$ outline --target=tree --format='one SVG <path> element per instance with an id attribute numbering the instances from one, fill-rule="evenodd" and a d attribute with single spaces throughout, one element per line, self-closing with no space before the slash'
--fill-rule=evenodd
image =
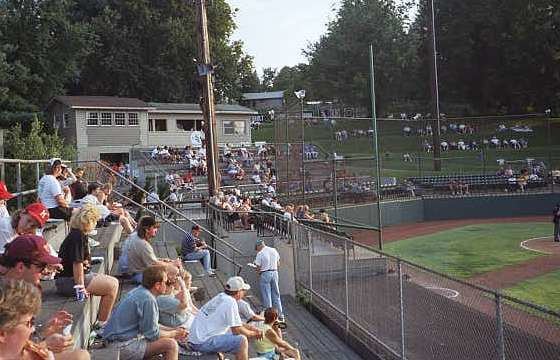
<path id="1" fill-rule="evenodd" d="M 335 20 L 330 23 L 326 34 L 306 51 L 309 62 L 308 77 L 314 96 L 321 99 L 336 99 L 347 104 L 365 107 L 369 107 L 369 57 L 368 52 L 369 44 L 373 44 L 376 61 L 376 68 L 378 104 L 382 107 L 400 97 L 410 62 L 409 58 L 410 54 L 406 47 L 405 18 L 401 8 L 397 8 L 390 0 L 343 0 Z"/>
<path id="2" fill-rule="evenodd" d="M 46 159 L 54 157 L 59 157 L 68 160 L 73 160 L 76 156 L 76 149 L 70 145 L 65 145 L 63 139 L 59 137 L 56 132 L 52 132 L 45 128 L 44 123 L 35 115 L 31 121 L 31 125 L 29 131 L 23 130 L 21 124 L 14 125 L 5 135 L 6 143 L 5 150 L 7 158 L 24 159 Z"/>
<path id="3" fill-rule="evenodd" d="M 74 80 L 80 66 L 81 62 L 91 49 L 89 45 L 94 40 L 87 24 L 77 23 L 72 17 L 72 9 L 74 2 L 70 0 L 8 0 L 0 2 L 0 43 L 2 47 L 0 51 L 0 71 L 7 75 L 1 82 L 0 86 L 7 87 L 8 91 L 3 91 L 2 103 L 4 111 L 14 112 L 39 110 L 52 96 L 65 93 L 65 84 Z"/>
<path id="4" fill-rule="evenodd" d="M 268 67 L 263 69 L 263 72 L 261 86 L 262 91 L 271 91 L 274 85 L 274 81 L 277 74 L 277 69 Z"/>

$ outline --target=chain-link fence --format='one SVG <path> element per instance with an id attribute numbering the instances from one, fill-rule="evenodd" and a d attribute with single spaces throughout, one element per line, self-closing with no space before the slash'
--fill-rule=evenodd
<path id="1" fill-rule="evenodd" d="M 352 340 L 357 341 L 387 358 L 414 359 L 556 359 L 560 356 L 560 314 L 484 288 L 458 280 L 364 246 L 332 232 L 320 230 L 300 223 L 292 223 L 294 254 L 297 268 L 296 277 L 298 298 Z"/>
<path id="2" fill-rule="evenodd" d="M 277 116 L 274 123 L 279 190 L 293 199 L 309 200 L 312 204 L 333 206 L 337 201 L 350 202 L 356 199 L 375 200 L 379 191 L 382 199 L 393 199 L 418 195 L 461 195 L 494 192 L 557 191 L 560 174 L 560 120 L 540 114 L 455 118 L 442 116 L 438 124 L 429 115 L 413 114 L 379 118 L 377 122 L 378 129 L 379 153 L 375 153 L 375 135 L 371 118 L 311 117 L 304 110 L 302 114 L 292 113 Z M 375 183 L 379 176 L 381 186 L 378 190 Z M 379 160 L 380 174 L 375 172 Z M 434 135 L 439 127 L 439 136 Z"/>

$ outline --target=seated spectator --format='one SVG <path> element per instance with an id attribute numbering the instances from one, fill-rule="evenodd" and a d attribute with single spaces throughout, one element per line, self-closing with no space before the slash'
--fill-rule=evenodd
<path id="1" fill-rule="evenodd" d="M 76 180 L 76 178 L 70 167 L 65 164 L 61 164 L 62 168 L 62 172 L 57 178 L 61 185 L 65 199 L 65 200 L 69 205 L 72 201 L 72 195 L 70 187 Z"/>
<path id="2" fill-rule="evenodd" d="M 54 158 L 49 161 L 49 166 L 44 176 L 39 181 L 37 190 L 39 199 L 47 208 L 52 219 L 62 219 L 69 221 L 72 214 L 72 210 L 65 199 L 63 190 L 61 185 L 57 178 L 62 174 L 62 164 L 61 160 L 57 158 Z"/>
<path id="3" fill-rule="evenodd" d="M 276 353 L 279 353 L 284 356 L 292 358 L 296 360 L 300 360 L 300 352 L 283 339 L 281 329 L 279 328 L 278 313 L 276 309 L 271 307 L 266 309 L 264 313 L 264 323 L 257 326 L 263 333 L 262 339 L 257 339 L 255 342 L 255 349 L 258 356 L 264 359 L 274 360 L 278 358 Z"/>
<path id="4" fill-rule="evenodd" d="M 106 183 L 100 187 L 102 194 L 98 193 L 98 200 L 106 206 L 114 217 L 114 218 L 118 218 L 120 224 L 123 228 L 126 234 L 131 234 L 134 230 L 137 225 L 136 221 L 132 217 L 129 212 L 122 208 L 122 204 L 115 202 L 111 199 L 111 195 L 113 188 L 110 183 Z"/>
<path id="5" fill-rule="evenodd" d="M 265 320 L 263 316 L 254 312 L 250 304 L 246 301 L 244 299 L 247 293 L 247 290 L 241 290 L 241 298 L 237 301 L 239 313 L 241 319 L 243 323 L 256 322 L 261 322 Z"/>
<path id="6" fill-rule="evenodd" d="M 183 261 L 187 261 L 200 260 L 202 263 L 204 268 L 208 275 L 213 276 L 215 275 L 214 271 L 211 267 L 210 253 L 207 245 L 204 241 L 200 239 L 200 228 L 198 225 L 194 225 L 191 230 L 191 233 L 186 235 L 182 242 L 182 248 L 181 252 Z"/>
<path id="7" fill-rule="evenodd" d="M 219 294 L 213 298 L 203 306 L 195 317 L 192 324 L 188 340 L 191 348 L 195 351 L 206 353 L 236 353 L 236 360 L 244 360 L 248 359 L 248 342 L 247 338 L 262 338 L 262 332 L 258 330 L 253 326 L 242 323 L 239 313 L 237 301 L 241 299 L 243 290 L 249 290 L 250 286 L 240 277 L 232 277 L 226 283 L 224 292 Z"/>
<path id="8" fill-rule="evenodd" d="M 284 210 L 283 219 L 287 221 L 292 221 L 295 219 L 294 212 L 294 205 L 292 204 L 288 204 L 285 208 Z"/>
<path id="9" fill-rule="evenodd" d="M 100 218 L 104 220 L 108 218 L 111 214 L 110 210 L 100 201 L 100 196 L 99 195 L 101 186 L 98 182 L 93 182 L 88 185 L 87 191 L 87 195 L 78 201 L 77 204 L 89 204 L 97 208 L 100 215 Z M 110 217 L 109 220 L 113 220 Z"/>
<path id="10" fill-rule="evenodd" d="M 55 267 L 60 265 L 60 259 L 49 254 L 46 241 L 41 237 L 34 235 L 24 235 L 18 237 L 6 247 L 6 251 L 0 259 L 0 279 L 21 280 L 35 287 L 40 291 L 40 280 L 42 275 L 49 270 L 49 267 Z M 40 344 L 43 344 L 51 351 L 55 353 L 55 360 L 89 359 L 87 352 L 80 350 L 73 351 L 73 341 L 71 336 L 66 336 L 62 334 L 62 330 L 72 322 L 72 316 L 68 313 L 64 311 L 58 311 L 41 327 L 40 336 L 45 340 Z"/>
<path id="11" fill-rule="evenodd" d="M 523 192 L 526 190 L 528 184 L 529 178 L 529 174 L 527 169 L 522 169 L 521 172 L 520 176 L 517 179 L 518 188 Z"/>
<path id="12" fill-rule="evenodd" d="M 87 191 L 88 183 L 84 178 L 84 170 L 81 168 L 76 168 L 74 174 L 77 180 L 72 184 L 70 186 L 71 193 L 74 201 L 82 198 L 87 195 Z"/>
<path id="13" fill-rule="evenodd" d="M 181 263 L 179 259 L 174 260 L 156 257 L 154 250 L 149 242 L 156 237 L 159 227 L 160 226 L 152 216 L 144 216 L 138 221 L 138 225 L 135 233 L 130 236 L 128 247 L 126 250 L 126 255 L 128 263 L 128 271 L 137 283 L 142 283 L 142 274 L 144 270 L 150 266 L 167 266 L 172 265 L 182 269 Z"/>
<path id="14" fill-rule="evenodd" d="M 9 217 L 10 215 L 7 209 L 7 201 L 15 197 L 15 195 L 11 194 L 7 189 L 6 184 L 2 181 L 0 181 L 0 218 Z"/>
<path id="15" fill-rule="evenodd" d="M 148 195 L 146 199 L 146 202 L 149 204 L 155 204 L 159 203 L 160 199 L 158 194 L 155 189 L 152 189 L 150 193 Z"/>
<path id="16" fill-rule="evenodd" d="M 41 295 L 39 290 L 31 284 L 21 280 L 4 279 L 0 281 L 0 339 L 0 359 L 90 359 L 89 354 L 85 351 L 80 350 L 69 353 L 60 353 L 55 355 L 46 345 L 44 342 L 39 344 L 32 341 L 31 336 L 35 329 L 34 318 L 39 313 L 41 305 Z"/>
<path id="17" fill-rule="evenodd" d="M 41 203 L 32 203 L 25 208 L 14 213 L 12 217 L 0 218 L 0 254 L 4 253 L 4 247 L 19 235 L 30 234 L 36 234 L 38 230 L 43 227 L 49 218 L 48 212 L 45 206 Z"/>
<path id="18" fill-rule="evenodd" d="M 134 360 L 149 359 L 162 354 L 163 359 L 178 359 L 178 345 L 176 340 L 184 340 L 188 332 L 182 328 L 170 328 L 158 325 L 159 311 L 156 298 L 167 291 L 167 266 L 149 266 L 143 272 L 142 285 L 132 290 L 119 302 L 106 326 L 102 336 L 109 346 L 119 351 L 120 360 Z"/>
<path id="19" fill-rule="evenodd" d="M 242 201 L 239 207 L 238 206 L 239 215 L 242 225 L 245 230 L 250 230 L 251 228 L 251 216 L 252 206 L 250 198 L 246 197 Z"/>
<path id="20" fill-rule="evenodd" d="M 329 215 L 324 208 L 319 211 L 319 220 L 326 224 L 328 224 L 332 223 L 331 219 L 330 219 Z"/>
<path id="21" fill-rule="evenodd" d="M 199 311 L 192 301 L 190 290 L 192 282 L 192 276 L 189 272 L 185 271 L 182 278 L 180 272 L 176 267 L 168 267 L 168 274 L 167 289 L 164 294 L 157 297 L 157 301 L 159 310 L 159 323 L 165 326 L 172 327 L 183 327 L 189 331 L 194 317 Z"/>
<path id="22" fill-rule="evenodd" d="M 70 225 L 70 231 L 60 246 L 59 255 L 62 261 L 63 269 L 56 277 L 55 285 L 56 283 L 57 292 L 64 296 L 71 297 L 75 297 L 75 286 L 81 286 L 85 287 L 86 296 L 92 295 L 101 296 L 97 325 L 93 327 L 102 328 L 109 317 L 117 296 L 119 283 L 116 278 L 106 275 L 88 272 L 91 265 L 91 258 L 87 234 L 94 230 L 99 219 L 99 213 L 93 205 L 87 204 L 72 217 Z"/>

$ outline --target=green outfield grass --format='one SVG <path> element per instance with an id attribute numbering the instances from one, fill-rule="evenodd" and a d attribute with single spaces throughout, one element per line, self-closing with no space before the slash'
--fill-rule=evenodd
<path id="1" fill-rule="evenodd" d="M 535 237 L 548 236 L 551 232 L 551 225 L 547 223 L 503 223 L 501 224 L 485 224 L 471 225 L 423 236 L 416 237 L 389 243 L 384 246 L 384 250 L 389 253 L 440 272 L 464 279 L 483 273 L 499 269 L 505 266 L 516 264 L 540 256 L 539 254 L 524 250 L 519 246 L 521 241 Z"/>
<path id="2" fill-rule="evenodd" d="M 557 270 L 544 275 L 539 276 L 529 280 L 524 281 L 511 288 L 506 289 L 505 293 L 511 296 L 525 300 L 545 307 L 555 311 L 560 311 L 560 270 Z"/>

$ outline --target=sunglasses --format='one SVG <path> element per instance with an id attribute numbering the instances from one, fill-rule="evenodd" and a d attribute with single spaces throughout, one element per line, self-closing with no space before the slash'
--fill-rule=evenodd
<path id="1" fill-rule="evenodd" d="M 24 322 L 20 323 L 20 324 L 24 325 L 28 328 L 30 329 L 34 327 L 35 325 L 35 317 L 33 316 L 28 320 Z"/>
<path id="2" fill-rule="evenodd" d="M 33 265 L 39 269 L 39 272 L 43 272 L 46 268 L 49 265 L 45 263 L 35 262 L 31 262 L 33 261 L 26 263 L 27 267 L 31 267 L 29 266 Z"/>

